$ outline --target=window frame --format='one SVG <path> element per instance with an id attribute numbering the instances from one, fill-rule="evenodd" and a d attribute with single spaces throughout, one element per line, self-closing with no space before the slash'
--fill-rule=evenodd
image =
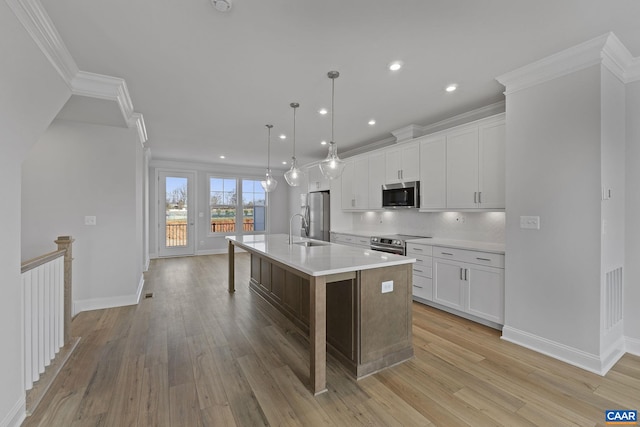
<path id="1" fill-rule="evenodd" d="M 207 176 L 207 198 L 208 212 L 207 216 L 208 220 L 207 231 L 208 236 L 213 237 L 218 237 L 232 233 L 236 235 L 243 235 L 264 234 L 268 233 L 269 225 L 268 213 L 269 197 L 269 193 L 264 192 L 265 196 L 264 230 L 256 231 L 245 231 L 243 225 L 244 214 L 243 193 L 243 181 L 255 181 L 260 182 L 263 178 L 253 176 L 209 173 Z M 236 190 L 236 203 L 235 208 L 236 210 L 234 232 L 226 231 L 215 232 L 211 231 L 211 211 L 212 207 L 211 200 L 212 187 L 211 183 L 212 179 L 220 179 L 235 180 Z"/>

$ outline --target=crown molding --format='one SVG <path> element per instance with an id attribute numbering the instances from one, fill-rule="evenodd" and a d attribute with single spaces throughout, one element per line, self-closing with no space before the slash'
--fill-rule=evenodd
<path id="1" fill-rule="evenodd" d="M 504 100 L 463 113 L 422 127 L 423 132 L 422 135 L 426 135 L 430 134 L 453 127 L 465 124 L 506 112 L 505 111 L 506 105 Z"/>
<path id="2" fill-rule="evenodd" d="M 535 62 L 497 77 L 498 81 L 506 87 L 505 94 L 506 95 L 576 72 L 594 65 L 600 64 L 609 70 L 624 83 L 638 79 L 640 74 L 638 58 L 633 58 L 628 50 L 613 33 L 610 32 Z"/>
<path id="3" fill-rule="evenodd" d="M 396 138 L 396 142 L 399 143 L 404 141 L 411 140 L 423 134 L 423 127 L 419 125 L 413 124 L 404 127 L 400 129 L 395 130 L 390 133 Z"/>
<path id="4" fill-rule="evenodd" d="M 5 0 L 22 25 L 70 89 L 72 94 L 82 96 L 115 101 L 118 105 L 128 127 L 136 127 L 142 145 L 147 141 L 147 133 L 142 115 L 135 112 L 125 81 L 119 78 L 80 71 L 78 67 L 46 11 L 39 0 Z"/>
<path id="5" fill-rule="evenodd" d="M 65 83 L 70 87 L 73 78 L 78 73 L 79 69 L 44 8 L 38 0 L 6 0 L 6 2 L 12 10 L 22 25 L 35 42 L 46 57 L 62 78 Z"/>

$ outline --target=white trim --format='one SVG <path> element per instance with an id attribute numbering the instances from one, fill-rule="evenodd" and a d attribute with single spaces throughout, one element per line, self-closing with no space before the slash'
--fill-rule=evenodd
<path id="1" fill-rule="evenodd" d="M 82 300 L 75 300 L 73 303 L 73 316 L 74 316 L 81 312 L 95 310 L 118 307 L 134 305 L 138 304 L 138 295 L 134 294 L 133 295 L 90 299 Z"/>
<path id="2" fill-rule="evenodd" d="M 6 415 L 2 421 L 0 421 L 0 427 L 19 427 L 26 418 L 26 396 L 23 391 L 23 394 L 17 402 L 13 406 Z"/>
<path id="3" fill-rule="evenodd" d="M 628 353 L 638 356 L 640 356 L 640 339 L 628 337 L 625 337 L 625 348 Z"/>
<path id="4" fill-rule="evenodd" d="M 629 66 L 627 72 L 627 83 L 631 83 L 633 82 L 640 81 L 640 58 L 635 58 Z"/>
<path id="5" fill-rule="evenodd" d="M 142 115 L 134 111 L 133 105 L 124 79 L 86 72 L 79 69 L 52 21 L 39 0 L 5 0 L 23 26 L 42 52 L 70 89 L 73 95 L 84 96 L 101 99 L 112 100 L 117 102 L 127 126 L 137 128 L 140 141 L 143 145 L 147 140 L 147 133 Z"/>
<path id="6" fill-rule="evenodd" d="M 484 119 L 502 114 L 504 119 L 505 107 L 505 100 L 469 111 L 440 121 L 423 127 L 423 136 L 445 130 L 449 130 L 450 128 L 477 122 Z"/>
<path id="7" fill-rule="evenodd" d="M 503 330 L 502 339 L 546 355 L 572 365 L 600 375 L 605 375 L 609 368 L 624 354 L 624 350 L 616 349 L 604 359 L 593 354 L 520 330 L 504 325 Z"/>
<path id="8" fill-rule="evenodd" d="M 640 77 L 638 73 L 637 58 L 633 58 L 631 54 L 615 35 L 610 32 L 573 47 L 569 48 L 520 68 L 498 76 L 497 80 L 506 87 L 505 96 L 513 93 L 578 71 L 599 64 L 607 68 L 619 79 L 625 84 L 630 80 L 629 72 L 631 68 L 635 79 Z"/>
<path id="9" fill-rule="evenodd" d="M 143 291 L 145 282 L 144 278 L 144 274 L 141 274 L 140 280 L 138 286 L 138 288 L 136 294 L 136 303 L 137 305 L 140 301 Z"/>
<path id="10" fill-rule="evenodd" d="M 79 71 L 78 67 L 56 29 L 43 6 L 38 0 L 5 0 L 13 11 L 22 25 L 38 46 L 43 53 L 62 78 L 65 83 L 71 88 L 71 82 L 74 77 Z"/>

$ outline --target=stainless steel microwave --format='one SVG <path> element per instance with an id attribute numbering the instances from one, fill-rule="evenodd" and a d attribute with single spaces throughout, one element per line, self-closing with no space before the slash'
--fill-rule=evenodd
<path id="1" fill-rule="evenodd" d="M 382 208 L 420 208 L 420 185 L 419 181 L 413 181 L 411 182 L 407 182 L 384 185 L 382 187 Z"/>

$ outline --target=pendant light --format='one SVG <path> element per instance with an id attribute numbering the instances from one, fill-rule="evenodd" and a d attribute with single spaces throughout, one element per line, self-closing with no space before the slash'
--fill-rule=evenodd
<path id="1" fill-rule="evenodd" d="M 339 77 L 339 71 L 330 71 L 327 75 L 332 81 L 331 121 L 331 140 L 329 144 L 328 155 L 319 165 L 323 176 L 329 179 L 334 179 L 340 177 L 345 166 L 345 162 L 338 157 L 337 150 L 337 146 L 334 140 L 334 117 L 335 79 Z"/>
<path id="2" fill-rule="evenodd" d="M 266 171 L 265 180 L 261 181 L 261 184 L 266 193 L 273 191 L 277 186 L 277 181 L 272 175 L 270 167 L 270 135 L 271 129 L 274 125 L 268 124 L 266 126 L 268 130 L 268 166 Z"/>
<path id="3" fill-rule="evenodd" d="M 295 155 L 296 135 L 296 128 L 295 124 L 296 120 L 296 110 L 299 106 L 299 104 L 294 102 L 289 105 L 293 108 L 293 151 L 291 168 L 284 175 L 287 182 L 290 186 L 295 187 L 300 185 L 302 180 L 304 177 L 304 172 L 298 168 L 296 159 Z"/>

